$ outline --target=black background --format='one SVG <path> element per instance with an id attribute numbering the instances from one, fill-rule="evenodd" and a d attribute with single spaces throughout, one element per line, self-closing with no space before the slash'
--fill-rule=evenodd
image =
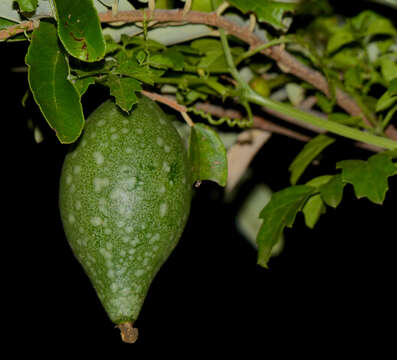
<path id="1" fill-rule="evenodd" d="M 256 251 L 237 231 L 234 219 L 239 206 L 251 187 L 258 182 L 266 183 L 275 191 L 288 186 L 288 166 L 302 146 L 300 142 L 274 135 L 252 163 L 253 178 L 243 185 L 235 203 L 227 204 L 222 201 L 223 191 L 216 184 L 204 183 L 196 192 L 188 224 L 179 244 L 154 281 L 136 325 L 141 333 L 135 345 L 122 344 L 117 330 L 107 317 L 82 269 L 75 259 L 65 239 L 58 211 L 58 179 L 67 145 L 60 145 L 29 98 L 26 110 L 21 106 L 20 101 L 27 88 L 26 73 L 10 72 L 11 67 L 22 66 L 27 44 L 1 44 L 2 112 L 2 159 L 3 197 L 2 276 L 2 311 L 3 344 L 12 348 L 15 353 L 50 354 L 54 345 L 59 353 L 70 349 L 101 354 L 106 350 L 116 354 L 146 354 L 159 349 L 164 353 L 177 354 L 187 345 L 189 357 L 199 351 L 231 353 L 241 348 L 248 354 L 258 351 L 264 355 L 270 351 L 283 352 L 287 350 L 309 352 L 319 347 L 319 354 L 374 348 L 379 351 L 391 345 L 393 331 L 388 326 L 395 326 L 395 223 L 397 196 L 397 183 L 395 177 L 390 180 L 390 188 L 383 206 L 375 205 L 365 199 L 357 200 L 350 185 L 345 188 L 345 197 L 337 210 L 329 209 L 313 231 L 305 227 L 302 216 L 298 215 L 294 229 L 285 231 L 286 245 L 281 255 L 271 260 L 269 271 L 256 265 Z M 353 147 L 349 142 L 341 141 L 326 150 L 317 166 L 311 166 L 303 181 L 315 176 L 333 172 L 335 161 L 351 158 L 367 158 L 371 153 Z M 108 95 L 101 90 L 91 90 L 83 99 L 86 115 Z M 46 139 L 37 145 L 26 123 L 29 118 L 42 128 Z"/>

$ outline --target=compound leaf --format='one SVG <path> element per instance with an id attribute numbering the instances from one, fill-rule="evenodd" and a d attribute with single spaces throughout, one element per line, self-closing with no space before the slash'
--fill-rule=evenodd
<path id="1" fill-rule="evenodd" d="M 359 160 L 345 160 L 337 163 L 337 168 L 342 169 L 342 179 L 345 183 L 349 183 L 353 185 L 357 198 L 366 197 L 373 202 L 379 204 L 383 203 L 388 187 L 388 177 L 395 175 L 397 172 L 397 168 L 388 156 L 381 154 L 377 154 L 370 157 L 367 161 Z"/>
<path id="2" fill-rule="evenodd" d="M 141 86 L 139 81 L 135 79 L 126 77 L 122 77 L 115 75 L 111 75 L 108 77 L 107 84 L 110 89 L 110 94 L 115 97 L 116 103 L 122 110 L 126 112 L 130 111 L 132 107 L 137 101 L 136 92 L 141 90 Z"/>

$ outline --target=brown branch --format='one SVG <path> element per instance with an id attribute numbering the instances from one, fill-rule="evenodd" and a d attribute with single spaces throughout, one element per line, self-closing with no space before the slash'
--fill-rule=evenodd
<path id="1" fill-rule="evenodd" d="M 184 106 L 179 104 L 173 99 L 169 97 L 165 96 L 155 93 L 150 92 L 145 90 L 141 90 L 141 93 L 152 100 L 160 102 L 168 106 L 181 113 L 186 113 L 188 109 Z"/>
<path id="2" fill-rule="evenodd" d="M 223 17 L 219 16 L 215 12 L 209 13 L 193 11 L 185 12 L 181 9 L 167 10 L 159 10 L 151 11 L 146 9 L 144 10 L 120 11 L 115 15 L 110 11 L 98 14 L 102 23 L 127 22 L 139 22 L 151 20 L 158 22 L 164 22 L 202 24 L 225 29 L 229 34 L 233 35 L 248 44 L 252 50 L 253 49 L 263 44 L 263 40 L 250 31 L 247 27 L 242 27 Z M 291 73 L 312 85 L 327 95 L 331 95 L 327 80 L 320 72 L 305 65 L 285 50 L 283 46 L 275 46 L 261 51 L 265 55 L 278 62 L 283 67 L 283 71 Z M 367 125 L 371 127 L 371 124 L 365 116 L 357 103 L 347 94 L 340 89 L 336 89 L 335 94 L 337 104 L 347 112 L 353 116 L 361 116 Z M 0 40 L 4 40 L 16 34 L 24 31 L 33 29 L 33 22 L 26 22 L 0 31 Z M 391 131 L 385 133 L 391 138 L 397 140 L 397 134 Z"/>
<path id="3" fill-rule="evenodd" d="M 110 11 L 105 12 L 98 14 L 102 23 L 125 22 L 140 22 L 146 20 L 154 20 L 158 22 L 172 22 L 181 23 L 204 24 L 225 29 L 228 33 L 233 35 L 250 45 L 250 48 L 255 48 L 263 44 L 263 40 L 250 31 L 247 27 L 242 27 L 221 16 L 218 16 L 215 12 L 211 13 L 192 11 L 185 13 L 183 9 L 177 10 L 158 10 L 152 11 L 145 9 L 146 10 L 119 11 L 116 16 Z M 327 81 L 321 73 L 306 66 L 290 54 L 281 46 L 275 46 L 264 50 L 263 49 L 262 53 L 283 65 L 283 70 L 289 72 L 311 84 L 318 89 L 328 95 L 330 94 Z M 339 89 L 335 93 L 337 104 L 350 114 L 354 116 L 358 115 L 363 116 L 361 109 L 351 97 Z M 6 39 L 20 32 L 33 29 L 33 24 L 26 22 L 10 28 L 0 31 L 0 40 Z M 366 123 L 370 125 L 367 119 L 365 119 Z"/>

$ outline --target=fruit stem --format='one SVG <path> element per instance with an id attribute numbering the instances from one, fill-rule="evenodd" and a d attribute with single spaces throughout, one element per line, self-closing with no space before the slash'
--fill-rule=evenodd
<path id="1" fill-rule="evenodd" d="M 119 324 L 116 326 L 120 329 L 122 341 L 126 343 L 134 343 L 137 341 L 138 335 L 138 329 L 133 327 L 133 324 L 130 322 L 126 322 L 124 323 Z"/>

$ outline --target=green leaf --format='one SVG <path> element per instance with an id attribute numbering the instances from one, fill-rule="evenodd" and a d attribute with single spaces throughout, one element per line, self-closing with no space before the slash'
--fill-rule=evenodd
<path id="1" fill-rule="evenodd" d="M 395 96 L 393 95 L 397 95 L 397 77 L 393 79 L 392 79 L 390 83 L 389 87 L 387 91 L 388 91 L 390 95 Z"/>
<path id="2" fill-rule="evenodd" d="M 91 76 L 87 76 L 89 77 L 79 78 L 75 79 L 73 83 L 80 96 L 81 97 L 87 90 L 89 86 L 90 85 L 95 84 L 95 77 Z"/>
<path id="3" fill-rule="evenodd" d="M 138 79 L 139 80 L 150 85 L 153 85 L 156 79 L 160 77 L 164 72 L 163 70 L 153 69 L 143 65 L 139 64 L 135 57 L 132 57 L 132 54 L 125 51 L 121 51 L 116 54 L 115 58 L 117 61 L 117 65 L 114 71 L 115 73 L 126 76 Z"/>
<path id="4" fill-rule="evenodd" d="M 272 249 L 275 245 L 280 237 L 285 227 L 291 227 L 295 220 L 297 213 L 302 210 L 302 208 L 308 199 L 316 190 L 312 187 L 304 185 L 297 185 L 282 190 L 273 194 L 269 203 L 264 207 L 259 216 L 263 221 L 262 225 L 258 233 L 257 239 L 258 249 L 258 264 L 267 268 L 268 261 L 271 255 Z"/>
<path id="5" fill-rule="evenodd" d="M 51 23 L 41 21 L 40 26 L 33 33 L 32 38 L 25 61 L 28 66 L 28 78 L 30 87 L 35 100 L 48 123 L 56 132 L 57 136 L 62 143 L 73 143 L 79 136 L 84 126 L 84 118 L 79 94 L 75 88 L 68 80 L 69 71 L 65 56 L 59 44 L 55 26 Z"/>
<path id="6" fill-rule="evenodd" d="M 374 12 L 369 10 L 365 10 L 358 15 L 352 18 L 351 22 L 355 30 L 357 31 L 359 36 L 387 35 L 396 35 L 397 32 L 390 20 Z"/>
<path id="7" fill-rule="evenodd" d="M 96 10 L 93 4 L 93 0 L 81 0 L 77 1 L 63 0 L 54 0 L 57 15 L 58 25 L 58 34 L 62 43 L 69 54 L 83 61 L 90 62 L 98 61 L 104 57 L 106 48 L 105 41 L 102 33 L 100 21 Z"/>
<path id="8" fill-rule="evenodd" d="M 107 80 L 107 84 L 110 89 L 110 94 L 115 97 L 116 103 L 120 108 L 126 112 L 130 111 L 132 107 L 137 101 L 136 92 L 141 90 L 141 86 L 139 81 L 135 79 L 131 78 L 124 77 L 120 77 L 116 75 L 110 75 Z"/>
<path id="9" fill-rule="evenodd" d="M 376 107 L 376 112 L 379 112 L 385 110 L 390 107 L 396 102 L 397 102 L 397 95 L 391 95 L 389 91 L 386 91 L 379 99 L 377 102 Z"/>
<path id="10" fill-rule="evenodd" d="M 316 95 L 317 103 L 317 104 L 321 109 L 323 111 L 326 113 L 331 113 L 335 104 L 335 101 L 318 92 L 316 92 L 315 97 Z"/>
<path id="11" fill-rule="evenodd" d="M 38 4 L 38 0 L 15 0 L 17 1 L 21 12 L 34 12 L 36 9 Z"/>
<path id="12" fill-rule="evenodd" d="M 0 30 L 1 30 L 6 28 L 17 24 L 16 22 L 1 18 L 0 19 Z"/>
<path id="13" fill-rule="evenodd" d="M 383 76 L 386 80 L 388 82 L 392 81 L 395 78 L 397 78 L 397 63 L 390 58 L 389 57 L 385 57 L 380 60 L 381 68 L 381 72 Z"/>
<path id="14" fill-rule="evenodd" d="M 341 174 L 337 174 L 332 177 L 328 182 L 324 184 L 319 188 L 323 201 L 328 205 L 335 208 L 339 205 L 341 201 L 343 196 L 343 192 L 345 184 L 342 180 Z"/>
<path id="15" fill-rule="evenodd" d="M 349 126 L 358 127 L 363 125 L 363 121 L 361 117 L 359 116 L 350 116 L 349 114 L 336 112 L 329 115 L 328 118 L 331 121 L 337 122 L 341 124 Z"/>
<path id="16" fill-rule="evenodd" d="M 149 57 L 148 62 L 149 65 L 160 68 L 166 68 L 164 69 L 170 68 L 176 71 L 179 71 L 183 69 L 184 61 L 184 57 L 182 53 L 171 49 L 160 53 L 156 53 Z"/>
<path id="17" fill-rule="evenodd" d="M 388 187 L 388 177 L 395 175 L 397 171 L 396 167 L 388 156 L 381 154 L 377 154 L 370 157 L 368 161 L 358 160 L 345 160 L 337 163 L 336 167 L 342 169 L 342 181 L 353 185 L 357 198 L 366 197 L 373 202 L 379 204 L 383 203 Z"/>
<path id="18" fill-rule="evenodd" d="M 225 147 L 217 132 L 205 124 L 197 123 L 191 129 L 189 149 L 189 156 L 192 168 L 193 181 L 211 180 L 217 183 L 221 186 L 225 186 L 227 181 L 227 157 Z"/>
<path id="19" fill-rule="evenodd" d="M 284 16 L 286 12 L 293 12 L 296 8 L 298 4 L 294 3 L 288 3 L 276 1 L 268 0 L 228 0 L 228 2 L 236 7 L 244 13 L 251 12 L 255 13 L 257 17 L 258 21 L 267 23 L 276 28 L 277 29 L 285 29 L 285 26 L 282 21 Z"/>
<path id="20" fill-rule="evenodd" d="M 318 194 L 309 198 L 306 203 L 302 210 L 304 217 L 306 225 L 308 228 L 313 229 L 315 225 L 318 221 L 321 215 L 325 213 L 326 211 L 326 207 L 321 197 L 322 196 Z"/>
<path id="21" fill-rule="evenodd" d="M 348 44 L 354 41 L 355 39 L 353 34 L 349 31 L 345 29 L 340 29 L 340 30 L 333 34 L 329 40 L 327 46 L 327 53 L 329 54 L 337 50 L 343 46 Z"/>
<path id="22" fill-rule="evenodd" d="M 321 215 L 326 212 L 326 207 L 322 198 L 320 194 L 315 194 L 308 199 L 303 208 L 302 211 L 304 215 L 306 225 L 310 228 L 313 229 L 315 225 L 318 221 Z M 317 177 L 306 183 L 307 186 L 311 186 L 317 189 L 328 182 L 332 177 L 332 175 L 326 175 Z"/>
<path id="23" fill-rule="evenodd" d="M 290 180 L 292 184 L 296 184 L 299 179 L 305 170 L 310 164 L 325 148 L 333 143 L 335 139 L 323 134 L 320 134 L 306 144 L 300 153 L 296 157 L 291 164 L 289 168 L 291 175 Z"/>

